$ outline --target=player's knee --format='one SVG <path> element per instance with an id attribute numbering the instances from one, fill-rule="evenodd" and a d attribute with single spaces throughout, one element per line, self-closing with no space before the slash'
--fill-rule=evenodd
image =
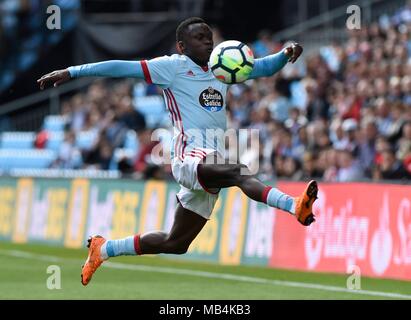
<path id="1" fill-rule="evenodd" d="M 183 254 L 187 253 L 188 249 L 188 247 L 187 247 L 181 246 L 183 247 L 177 247 L 174 252 L 174 254 L 182 255 Z"/>
<path id="2" fill-rule="evenodd" d="M 185 254 L 188 250 L 189 246 L 190 245 L 184 242 L 173 241 L 168 243 L 170 244 L 168 245 L 169 249 L 169 253 L 176 254 Z"/>
<path id="3" fill-rule="evenodd" d="M 181 255 L 187 253 L 188 249 L 188 246 L 175 246 L 173 249 L 173 253 L 179 255 Z"/>

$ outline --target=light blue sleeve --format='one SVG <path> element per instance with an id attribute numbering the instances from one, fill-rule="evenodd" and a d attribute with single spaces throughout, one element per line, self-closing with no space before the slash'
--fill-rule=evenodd
<path id="1" fill-rule="evenodd" d="M 144 79 L 144 74 L 142 65 L 140 61 L 131 61 L 115 60 L 106 61 L 97 63 L 84 64 L 82 65 L 69 67 L 68 70 L 72 78 L 92 76 L 99 77 L 124 77 L 137 78 Z"/>
<path id="2" fill-rule="evenodd" d="M 272 76 L 284 67 L 288 61 L 289 58 L 284 54 L 284 51 L 261 58 L 255 59 L 254 64 L 253 70 L 250 75 L 248 79 L 253 79 L 261 77 L 265 77 Z"/>
<path id="3" fill-rule="evenodd" d="M 172 82 L 176 73 L 178 62 L 178 55 L 174 55 L 172 56 L 166 56 L 155 58 L 150 60 L 132 61 L 114 60 L 69 67 L 68 70 L 72 78 L 92 76 L 101 77 L 127 77 L 144 79 L 149 83 L 157 84 L 163 87 L 168 87 Z"/>
<path id="4" fill-rule="evenodd" d="M 156 58 L 146 61 L 143 65 L 143 70 L 145 74 L 147 82 L 156 84 L 164 88 L 169 87 L 172 83 L 174 79 L 178 69 L 179 65 L 179 55 L 175 54 L 171 56 L 164 56 Z"/>

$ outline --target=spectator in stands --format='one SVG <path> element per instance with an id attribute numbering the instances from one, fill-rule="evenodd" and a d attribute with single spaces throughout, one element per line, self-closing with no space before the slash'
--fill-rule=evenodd
<path id="1" fill-rule="evenodd" d="M 381 155 L 382 155 L 382 159 L 380 164 L 376 166 L 374 173 L 374 180 L 380 180 L 382 179 L 387 180 L 395 180 L 410 179 L 411 177 L 410 173 L 406 170 L 401 162 L 395 158 L 395 153 L 391 148 L 383 151 Z"/>
<path id="2" fill-rule="evenodd" d="M 94 132 L 98 132 L 102 129 L 103 125 L 103 116 L 100 111 L 98 103 L 94 102 L 93 102 L 87 105 L 87 111 L 85 111 L 84 116 L 82 120 L 81 131 L 89 132 L 94 131 Z M 108 113 L 105 114 L 108 115 Z"/>
<path id="3" fill-rule="evenodd" d="M 331 122 L 330 129 L 330 138 L 332 142 L 333 147 L 340 150 L 345 148 L 346 142 L 342 125 L 342 123 L 341 119 L 337 117 L 338 118 L 334 118 Z"/>
<path id="4" fill-rule="evenodd" d="M 338 150 L 338 168 L 336 180 L 340 182 L 344 182 L 355 181 L 359 180 L 363 178 L 363 173 L 359 165 L 355 160 L 351 151 L 347 150 Z"/>
<path id="5" fill-rule="evenodd" d="M 101 133 L 97 142 L 91 150 L 83 151 L 84 168 L 91 169 L 97 169 L 108 170 L 111 162 L 113 152 L 113 148 L 108 139 L 105 131 L 103 130 Z"/>
<path id="6" fill-rule="evenodd" d="M 402 135 L 400 139 L 398 140 L 397 147 L 396 158 L 403 162 L 404 167 L 406 168 L 409 173 L 411 173 L 411 120 L 407 120 L 409 121 L 405 122 L 402 128 Z"/>
<path id="7" fill-rule="evenodd" d="M 252 88 L 246 85 L 242 86 L 236 86 L 237 90 L 234 89 L 230 91 L 231 99 L 229 109 L 231 115 L 232 125 L 235 128 L 242 128 L 250 125 L 250 115 L 255 105 L 255 100 Z"/>
<path id="8" fill-rule="evenodd" d="M 85 98 L 82 94 L 79 93 L 74 96 L 70 99 L 71 109 L 70 119 L 69 121 L 71 124 L 71 129 L 72 129 L 76 132 L 78 132 L 82 130 L 86 121 L 86 117 L 87 111 L 86 109 Z"/>
<path id="9" fill-rule="evenodd" d="M 330 148 L 324 152 L 326 152 L 325 162 L 326 160 L 325 166 L 326 168 L 324 172 L 323 177 L 324 181 L 331 182 L 336 182 L 337 180 L 338 168 L 338 152 L 335 148 Z"/>
<path id="10" fill-rule="evenodd" d="M 350 151 L 353 155 L 355 158 L 358 154 L 358 147 L 357 134 L 358 126 L 357 121 L 351 118 L 344 120 L 342 124 L 343 136 L 344 137 L 342 142 L 338 149 L 342 150 L 346 150 Z"/>
<path id="11" fill-rule="evenodd" d="M 288 117 L 285 121 L 284 123 L 286 128 L 287 128 L 291 131 L 293 135 L 297 135 L 297 134 L 301 127 L 305 126 L 308 122 L 305 116 L 302 114 L 300 109 L 296 107 L 291 107 L 289 111 L 289 113 Z"/>
<path id="12" fill-rule="evenodd" d="M 106 113 L 104 129 L 105 135 L 112 148 L 118 148 L 123 146 L 126 136 L 128 130 L 124 122 L 120 121 L 118 110 L 114 111 L 110 111 Z"/>
<path id="13" fill-rule="evenodd" d="M 405 110 L 405 106 L 403 105 L 401 101 L 397 100 L 397 101 L 391 103 L 390 113 L 392 122 L 391 121 L 391 125 L 387 128 L 387 137 L 392 144 L 395 145 L 395 144 L 400 137 L 402 128 L 406 120 L 404 117 Z"/>
<path id="14" fill-rule="evenodd" d="M 411 65 L 409 62 L 408 65 L 408 75 L 404 76 L 401 81 L 402 91 L 404 93 L 403 98 L 403 103 L 406 105 L 410 106 L 411 104 Z"/>
<path id="15" fill-rule="evenodd" d="M 135 171 L 140 172 L 144 172 L 149 164 L 151 164 L 150 156 L 153 149 L 159 142 L 157 141 L 152 141 L 151 137 L 152 135 L 152 130 L 148 129 L 144 129 L 137 132 L 137 134 L 140 148 L 135 161 L 134 165 Z"/>
<path id="16" fill-rule="evenodd" d="M 76 147 L 76 139 L 75 132 L 71 130 L 66 130 L 64 134 L 64 138 L 63 142 L 60 147 L 58 153 L 58 157 L 56 161 L 53 165 L 54 168 L 69 169 L 77 169 L 81 167 L 82 162 L 80 150 Z"/>
<path id="17" fill-rule="evenodd" d="M 307 131 L 307 126 L 303 124 L 293 136 L 293 154 L 300 162 L 302 159 L 305 151 L 309 146 L 309 141 Z M 305 122 L 306 118 L 304 121 Z M 292 128 L 291 131 L 292 133 Z"/>
<path id="18" fill-rule="evenodd" d="M 125 96 L 120 99 L 118 106 L 119 110 L 118 118 L 119 122 L 129 129 L 133 130 L 137 132 L 142 130 L 146 128 L 146 122 L 144 116 L 138 111 L 133 107 L 132 102 L 130 96 Z"/>
<path id="19" fill-rule="evenodd" d="M 387 138 L 381 135 L 379 135 L 376 140 L 375 147 L 376 152 L 374 164 L 376 165 L 380 165 L 382 161 L 382 153 L 386 150 L 390 149 L 392 147 L 391 146 Z"/>
<path id="20" fill-rule="evenodd" d="M 371 173 L 376 155 L 376 151 L 375 147 L 376 139 L 378 134 L 378 130 L 376 124 L 371 118 L 363 120 L 361 129 L 359 141 L 358 154 L 358 158 L 361 166 L 364 172 L 365 176 L 371 178 Z"/>
<path id="21" fill-rule="evenodd" d="M 279 130 L 280 139 L 279 144 L 277 148 L 277 153 L 284 157 L 295 157 L 294 152 L 292 144 L 292 136 L 290 132 L 284 128 L 280 131 Z"/>
<path id="22" fill-rule="evenodd" d="M 327 149 L 331 146 L 331 142 L 329 137 L 328 130 L 326 129 L 323 129 L 316 131 L 314 137 L 314 142 L 312 147 L 312 151 L 318 153 L 322 151 Z"/>
<path id="23" fill-rule="evenodd" d="M 319 171 L 317 167 L 316 166 L 316 157 L 313 153 L 309 152 L 306 152 L 303 157 L 302 164 L 302 175 L 301 180 L 306 180 L 314 178 L 318 179 L 322 177 L 323 176 L 323 172 Z"/>
<path id="24" fill-rule="evenodd" d="M 270 100 L 267 106 L 271 114 L 271 118 L 277 121 L 281 122 L 285 122 L 288 118 L 289 113 L 292 107 L 292 105 L 289 99 L 287 90 L 282 89 L 281 86 L 280 81 L 275 81 L 274 88 L 272 92 Z"/>
<path id="25" fill-rule="evenodd" d="M 303 173 L 301 169 L 301 164 L 298 160 L 294 158 L 289 156 L 290 157 L 286 157 L 283 159 L 282 170 L 283 177 L 295 181 L 301 181 L 301 179 L 303 175 Z"/>
<path id="26" fill-rule="evenodd" d="M 307 118 L 310 121 L 321 119 L 323 120 L 328 118 L 328 113 L 329 105 L 320 95 L 320 91 L 319 86 L 316 82 L 312 82 L 307 84 L 306 88 L 307 96 L 307 103 L 305 108 L 306 112 Z"/>
<path id="27" fill-rule="evenodd" d="M 387 137 L 389 136 L 390 132 L 390 127 L 391 127 L 393 123 L 392 118 L 392 114 L 391 116 L 389 105 L 386 99 L 384 98 L 378 98 L 376 102 L 376 104 L 375 109 L 376 107 L 377 121 L 378 129 L 381 134 Z"/>

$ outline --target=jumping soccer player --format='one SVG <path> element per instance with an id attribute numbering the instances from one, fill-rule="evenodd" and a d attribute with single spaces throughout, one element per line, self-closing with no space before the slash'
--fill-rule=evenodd
<path id="1" fill-rule="evenodd" d="M 300 223 L 307 226 L 315 221 L 312 211 L 312 206 L 317 197 L 318 187 L 316 181 L 310 181 L 302 194 L 298 197 L 292 197 L 275 188 L 265 185 L 253 176 L 244 164 L 224 164 L 224 132 L 226 128 L 226 120 L 225 100 L 228 86 L 215 78 L 208 66 L 209 57 L 213 49 L 213 35 L 211 29 L 201 18 L 194 17 L 182 21 L 176 31 L 177 50 L 181 53 L 145 61 L 108 61 L 71 67 L 44 75 L 38 81 L 42 90 L 47 83 L 52 83 L 56 86 L 73 78 L 89 76 L 116 77 L 131 77 L 143 79 L 147 82 L 157 84 L 163 89 L 165 101 L 173 122 L 174 132 L 172 152 L 172 172 L 181 189 L 177 195 L 178 203 L 175 214 L 175 219 L 170 232 L 154 231 L 117 240 L 107 240 L 100 236 L 94 236 L 88 239 L 89 250 L 87 260 L 82 268 L 81 281 L 83 285 L 87 285 L 98 267 L 108 258 L 123 255 L 159 254 L 183 254 L 204 226 L 211 214 L 221 188 L 237 186 L 251 199 L 285 211 L 295 216 Z M 279 53 L 255 60 L 254 66 L 250 79 L 271 76 L 284 67 L 287 62 L 295 62 L 304 50 L 299 44 L 293 43 L 285 48 Z M 205 133 L 207 129 L 218 129 L 222 134 L 215 145 L 215 140 L 207 137 Z M 207 99 L 212 99 L 213 108 L 209 107 Z"/>

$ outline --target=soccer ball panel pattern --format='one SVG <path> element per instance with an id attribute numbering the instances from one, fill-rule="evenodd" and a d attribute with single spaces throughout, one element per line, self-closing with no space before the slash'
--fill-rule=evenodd
<path id="1" fill-rule="evenodd" d="M 235 40 L 230 40 L 221 43 L 215 47 L 210 57 L 210 66 L 213 73 L 216 78 L 221 81 L 228 84 L 240 83 L 247 80 L 252 71 L 254 63 L 254 57 L 251 49 L 243 43 Z"/>

